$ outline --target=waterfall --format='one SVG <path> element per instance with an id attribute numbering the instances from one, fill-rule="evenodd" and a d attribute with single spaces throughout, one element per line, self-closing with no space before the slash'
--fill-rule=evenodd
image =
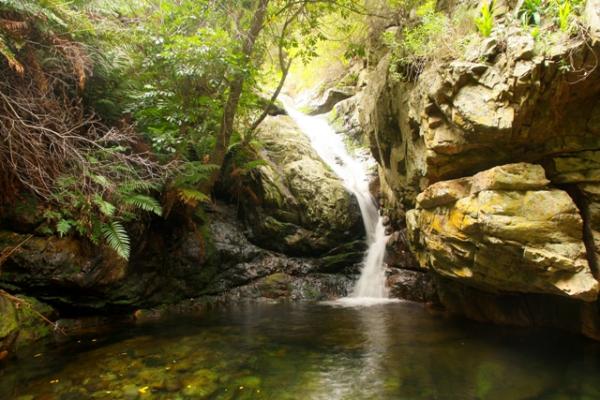
<path id="1" fill-rule="evenodd" d="M 297 124 L 302 132 L 309 138 L 312 146 L 321 158 L 343 182 L 344 186 L 355 195 L 358 201 L 363 221 L 365 227 L 368 250 L 364 259 L 360 277 L 348 298 L 342 300 L 349 303 L 364 304 L 381 302 L 388 298 L 385 271 L 383 263 L 386 244 L 388 239 L 374 200 L 369 190 L 369 167 L 375 163 L 370 154 L 362 158 L 352 157 L 347 150 L 341 135 L 337 134 L 322 116 L 308 116 L 289 106 L 289 100 L 284 100 L 288 114 Z"/>

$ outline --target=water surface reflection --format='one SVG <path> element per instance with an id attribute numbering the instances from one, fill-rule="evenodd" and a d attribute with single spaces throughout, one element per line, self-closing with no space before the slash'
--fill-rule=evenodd
<path id="1" fill-rule="evenodd" d="M 116 333 L 107 338 L 83 338 L 81 343 L 68 343 L 37 358 L 24 359 L 0 370 L 0 399 L 7 399 L 202 399 L 475 399 L 600 399 L 600 346 L 594 342 L 564 334 L 494 327 L 436 317 L 428 314 L 419 304 L 401 302 L 363 307 L 333 307 L 326 305 L 245 305 L 211 311 L 201 318 L 140 328 L 127 332 Z"/>

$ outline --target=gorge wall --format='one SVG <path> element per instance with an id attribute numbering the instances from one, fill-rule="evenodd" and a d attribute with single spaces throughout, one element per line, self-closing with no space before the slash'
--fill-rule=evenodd
<path id="1" fill-rule="evenodd" d="M 578 331 L 600 339 L 600 315 L 598 311 L 598 254 L 600 247 L 600 45 L 597 2 L 589 1 L 587 8 L 590 35 L 585 38 L 565 38 L 541 50 L 530 33 L 522 28 L 509 26 L 470 46 L 462 58 L 445 60 L 429 66 L 413 81 L 394 80 L 390 73 L 391 55 L 384 56 L 365 78 L 366 85 L 353 100 L 361 126 L 368 138 L 372 152 L 378 162 L 383 207 L 395 230 L 392 253 L 403 253 L 398 259 L 412 260 L 407 249 L 417 258 L 407 267 L 421 269 L 434 279 L 440 301 L 449 310 L 478 320 L 525 325 L 551 325 Z"/>

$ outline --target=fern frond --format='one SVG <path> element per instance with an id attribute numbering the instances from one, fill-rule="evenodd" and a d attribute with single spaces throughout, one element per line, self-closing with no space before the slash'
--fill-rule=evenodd
<path id="1" fill-rule="evenodd" d="M 0 35 L 0 55 L 2 55 L 8 63 L 9 67 L 16 72 L 19 76 L 23 76 L 25 70 L 22 64 L 16 59 L 15 55 L 11 49 L 10 49 L 4 36 Z"/>
<path id="2" fill-rule="evenodd" d="M 69 10 L 62 2 L 53 0 L 43 0 L 39 1 L 23 0 L 4 0 L 0 2 L 0 9 L 7 9 L 11 11 L 50 21 L 50 22 L 63 27 L 67 26 L 66 22 L 58 15 L 62 13 L 69 14 Z"/>
<path id="3" fill-rule="evenodd" d="M 95 183 L 103 187 L 104 188 L 106 188 L 110 186 L 110 181 L 105 176 L 101 175 L 92 174 L 90 177 L 94 183 Z"/>
<path id="4" fill-rule="evenodd" d="M 160 216 L 162 215 L 162 207 L 158 201 L 152 197 L 140 194 L 133 194 L 123 197 L 123 202 L 127 204 L 131 205 L 139 209 L 150 212 Z"/>
<path id="5" fill-rule="evenodd" d="M 96 204 L 101 212 L 105 215 L 110 217 L 114 215 L 116 210 L 115 206 L 109 202 L 105 200 L 99 195 L 95 195 L 93 199 L 94 204 Z"/>
<path id="6" fill-rule="evenodd" d="M 268 165 L 268 163 L 263 159 L 258 159 L 256 160 L 250 161 L 246 163 L 242 166 L 242 169 L 249 171 L 259 167 L 262 166 Z"/>
<path id="7" fill-rule="evenodd" d="M 213 172 L 220 170 L 220 166 L 213 164 L 205 164 L 198 161 L 185 163 L 179 174 L 175 180 L 175 186 L 182 187 L 189 186 L 193 186 L 209 178 Z"/>
<path id="8" fill-rule="evenodd" d="M 56 225 L 56 230 L 58 234 L 62 237 L 69 233 L 73 225 L 73 221 L 70 220 L 60 219 Z"/>
<path id="9" fill-rule="evenodd" d="M 102 225 L 101 229 L 106 243 L 121 257 L 127 260 L 130 254 L 130 240 L 128 235 L 125 229 L 120 222 L 116 221 L 112 221 Z"/>
<path id="10" fill-rule="evenodd" d="M 129 180 L 119 185 L 119 192 L 126 194 L 136 192 L 145 192 L 153 190 L 159 190 L 160 186 L 158 183 L 149 181 L 141 180 Z"/>
<path id="11" fill-rule="evenodd" d="M 208 202 L 210 199 L 208 195 L 199 191 L 194 189 L 184 188 L 179 188 L 177 191 L 178 196 L 181 201 L 187 205 L 194 207 L 201 202 Z"/>

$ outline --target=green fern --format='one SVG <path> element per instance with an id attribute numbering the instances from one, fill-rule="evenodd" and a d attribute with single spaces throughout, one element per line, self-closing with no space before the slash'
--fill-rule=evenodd
<path id="1" fill-rule="evenodd" d="M 257 168 L 261 166 L 265 166 L 269 164 L 263 159 L 258 159 L 256 160 L 250 161 L 245 163 L 242 167 L 244 170 L 249 171 Z"/>
<path id="2" fill-rule="evenodd" d="M 475 23 L 479 31 L 483 36 L 488 37 L 491 35 L 493 29 L 494 21 L 494 0 L 488 3 L 487 1 L 482 4 L 480 11 L 480 16 L 475 19 Z"/>
<path id="3" fill-rule="evenodd" d="M 57 222 L 56 226 L 56 230 L 58 234 L 62 237 L 69 233 L 73 225 L 73 220 L 68 220 L 62 219 Z"/>
<path id="4" fill-rule="evenodd" d="M 129 259 L 130 251 L 130 240 L 128 235 L 125 229 L 120 222 L 116 221 L 111 221 L 111 222 L 103 224 L 101 230 L 105 240 L 108 245 L 121 257 L 127 260 Z"/>
<path id="5" fill-rule="evenodd" d="M 20 62 L 16 59 L 15 55 L 8 45 L 5 37 L 0 33 L 0 55 L 2 55 L 8 63 L 11 68 L 18 73 L 22 75 L 24 68 Z"/>
<path id="6" fill-rule="evenodd" d="M 128 194 L 136 192 L 145 192 L 153 190 L 160 190 L 160 185 L 155 182 L 148 181 L 142 180 L 129 180 L 119 185 L 119 191 L 123 194 Z"/>
<path id="7" fill-rule="evenodd" d="M 29 15 L 33 17 L 44 19 L 62 27 L 67 27 L 67 24 L 59 14 L 64 14 L 64 16 L 69 16 L 72 12 L 66 7 L 66 2 L 47 0 L 34 1 L 28 0 L 0 0 L 0 9 L 8 10 L 12 12 Z"/>
<path id="8" fill-rule="evenodd" d="M 194 186 L 204 181 L 210 177 L 212 173 L 220 169 L 220 166 L 213 164 L 207 164 L 197 161 L 185 163 L 179 174 L 175 179 L 175 186 L 179 187 Z"/>
<path id="9" fill-rule="evenodd" d="M 102 175 L 98 175 L 92 174 L 90 177 L 94 183 L 98 184 L 99 185 L 104 188 L 108 188 L 110 186 L 110 182 L 109 179 Z"/>
<path id="10" fill-rule="evenodd" d="M 95 195 L 93 199 L 94 204 L 96 204 L 101 212 L 105 215 L 109 217 L 114 215 L 116 210 L 115 206 L 109 202 L 105 200 L 99 195 Z"/>
<path id="11" fill-rule="evenodd" d="M 157 215 L 162 216 L 162 208 L 159 202 L 155 199 L 149 196 L 141 194 L 131 194 L 123 197 L 123 202 L 137 208 L 145 211 L 152 212 Z"/>
<path id="12" fill-rule="evenodd" d="M 177 192 L 180 200 L 184 203 L 193 206 L 200 202 L 206 202 L 210 200 L 209 196 L 197 190 L 188 188 L 179 188 Z"/>

